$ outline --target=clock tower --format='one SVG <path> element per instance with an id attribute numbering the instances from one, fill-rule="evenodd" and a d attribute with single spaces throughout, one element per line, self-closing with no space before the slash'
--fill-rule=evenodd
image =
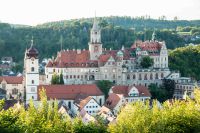
<path id="1" fill-rule="evenodd" d="M 97 21 L 96 20 L 96 16 L 93 23 L 93 26 L 90 32 L 90 41 L 88 45 L 89 45 L 90 59 L 91 60 L 98 60 L 98 57 L 102 54 L 102 50 L 101 35 L 101 31 Z"/>
<path id="2" fill-rule="evenodd" d="M 25 84 L 26 102 L 30 102 L 28 101 L 32 98 L 33 100 L 37 100 L 37 88 L 39 84 L 39 68 L 38 61 L 39 63 L 38 55 L 38 51 L 35 47 L 34 49 L 33 42 L 33 38 L 31 41 L 31 46 L 28 50 L 27 49 L 25 53 L 24 64 L 24 68 L 25 80 Z"/>

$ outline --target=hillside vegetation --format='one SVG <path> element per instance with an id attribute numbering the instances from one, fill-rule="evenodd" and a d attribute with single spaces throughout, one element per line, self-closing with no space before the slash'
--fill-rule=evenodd
<path id="1" fill-rule="evenodd" d="M 93 17 L 88 19 L 77 19 L 46 23 L 41 25 L 38 25 L 33 27 L 29 26 L 17 25 L 12 25 L 4 23 L 0 23 L 0 57 L 5 56 L 12 56 L 16 62 L 22 61 L 24 54 L 25 49 L 30 46 L 30 41 L 33 35 L 35 45 L 38 49 L 40 53 L 40 59 L 46 57 L 50 57 L 55 56 L 57 52 L 61 49 L 61 41 L 62 39 L 63 49 L 67 49 L 88 48 L 89 37 L 89 33 L 92 26 Z M 180 31 L 178 32 L 185 31 L 180 27 L 191 26 L 200 26 L 200 20 L 192 21 L 179 20 L 173 21 L 168 21 L 163 19 L 159 20 L 152 19 L 148 18 L 114 17 L 103 17 L 98 19 L 100 25 L 102 29 L 102 37 L 103 47 L 107 48 L 118 49 L 123 45 L 129 48 L 136 39 L 145 40 L 151 39 L 151 35 L 154 29 L 156 30 L 158 40 L 162 40 L 166 41 L 167 47 L 171 49 L 182 46 L 186 43 L 183 38 L 180 38 L 175 29 L 179 26 Z"/>
<path id="2" fill-rule="evenodd" d="M 196 46 L 190 46 L 178 48 L 173 50 L 169 52 L 169 67 L 173 70 L 179 70 L 182 75 L 183 76 L 187 76 L 192 77 L 198 80 L 200 80 L 200 45 Z"/>

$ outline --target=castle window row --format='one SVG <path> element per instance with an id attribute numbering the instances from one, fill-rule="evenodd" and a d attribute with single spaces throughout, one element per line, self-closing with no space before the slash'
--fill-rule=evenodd
<path id="1" fill-rule="evenodd" d="M 152 74 L 140 74 L 142 73 L 138 74 L 138 80 L 148 80 L 159 79 L 159 74 L 158 73 L 154 74 L 150 73 Z M 127 80 L 133 80 L 131 79 L 136 80 L 137 80 L 137 78 L 136 74 L 130 75 L 129 73 L 127 76 Z M 164 78 L 164 74 L 162 72 L 160 75 L 161 78 Z"/>

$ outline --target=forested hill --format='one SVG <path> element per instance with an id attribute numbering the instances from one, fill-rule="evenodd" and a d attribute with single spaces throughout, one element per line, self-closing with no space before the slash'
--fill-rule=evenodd
<path id="1" fill-rule="evenodd" d="M 196 46 L 190 46 L 178 48 L 173 50 L 169 52 L 169 67 L 173 70 L 179 70 L 181 74 L 181 76 L 193 77 L 195 79 L 200 80 L 200 44 Z"/>
<path id="2" fill-rule="evenodd" d="M 148 16 L 143 16 L 134 18 L 130 17 L 124 17 L 113 16 L 109 17 L 102 17 L 96 18 L 100 21 L 100 25 L 103 26 L 109 24 L 117 26 L 121 26 L 125 28 L 132 28 L 136 30 L 137 31 L 142 31 L 145 29 L 143 28 L 150 29 L 175 29 L 178 27 L 185 27 L 189 26 L 191 27 L 196 26 L 200 26 L 200 20 L 190 20 L 192 21 L 184 20 L 165 20 L 165 16 L 163 16 L 159 19 L 152 19 Z M 61 21 L 45 23 L 41 25 L 37 25 L 40 27 L 59 27 L 68 26 L 72 24 L 73 22 L 82 23 L 86 23 L 84 22 L 91 23 L 92 23 L 93 19 L 94 18 L 84 18 L 80 19 L 66 20 Z"/>
<path id="3" fill-rule="evenodd" d="M 40 59 L 47 57 L 51 57 L 57 53 L 60 49 L 61 39 L 63 45 L 63 49 L 84 48 L 88 49 L 89 35 L 90 30 L 92 26 L 92 22 L 93 18 L 88 19 L 82 19 L 61 21 L 57 22 L 53 22 L 35 26 L 33 27 L 29 26 L 17 25 L 13 25 L 4 23 L 0 23 L 0 58 L 4 56 L 12 56 L 16 62 L 23 62 L 24 54 L 25 49 L 30 46 L 30 41 L 33 35 L 34 39 L 34 44 L 40 53 Z M 133 19 L 129 17 L 106 17 L 102 18 L 97 18 L 102 29 L 102 37 L 103 47 L 115 49 L 119 49 L 123 45 L 129 48 L 136 39 L 145 40 L 151 39 L 151 36 L 154 29 L 156 30 L 158 40 L 166 41 L 167 47 L 171 49 L 182 46 L 187 42 L 182 38 L 178 36 L 177 32 L 173 28 L 180 26 L 196 26 L 200 25 L 200 21 L 181 21 L 183 20 L 175 21 L 157 20 L 149 19 L 145 19 L 141 18 Z M 146 30 L 144 33 L 144 25 L 144 21 L 146 26 Z M 165 29 L 169 27 L 171 29 Z"/>

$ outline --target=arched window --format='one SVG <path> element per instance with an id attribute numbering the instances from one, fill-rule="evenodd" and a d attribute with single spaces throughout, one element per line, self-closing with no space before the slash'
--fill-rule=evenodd
<path id="1" fill-rule="evenodd" d="M 34 72 L 34 67 L 31 67 L 31 71 Z"/>
<path id="2" fill-rule="evenodd" d="M 127 80 L 130 80 L 130 75 L 128 73 L 127 78 Z"/>
<path id="3" fill-rule="evenodd" d="M 135 73 L 133 76 L 133 79 L 136 79 Z"/>
<path id="4" fill-rule="evenodd" d="M 158 79 L 158 73 L 156 73 L 156 75 L 155 79 Z"/>
<path id="5" fill-rule="evenodd" d="M 32 80 L 32 84 L 34 84 L 34 80 Z"/>
<path id="6" fill-rule="evenodd" d="M 89 80 L 94 80 L 95 78 L 95 76 L 94 75 L 90 75 L 89 78 Z"/>
<path id="7" fill-rule="evenodd" d="M 164 74 L 162 72 L 161 74 L 161 78 L 164 78 Z"/>
<path id="8" fill-rule="evenodd" d="M 145 80 L 147 80 L 147 74 L 145 74 L 144 79 Z"/>
<path id="9" fill-rule="evenodd" d="M 151 72 L 150 77 L 151 81 L 153 78 L 153 74 Z"/>
<path id="10" fill-rule="evenodd" d="M 142 80 L 142 77 L 140 73 L 139 76 L 139 80 Z"/>

